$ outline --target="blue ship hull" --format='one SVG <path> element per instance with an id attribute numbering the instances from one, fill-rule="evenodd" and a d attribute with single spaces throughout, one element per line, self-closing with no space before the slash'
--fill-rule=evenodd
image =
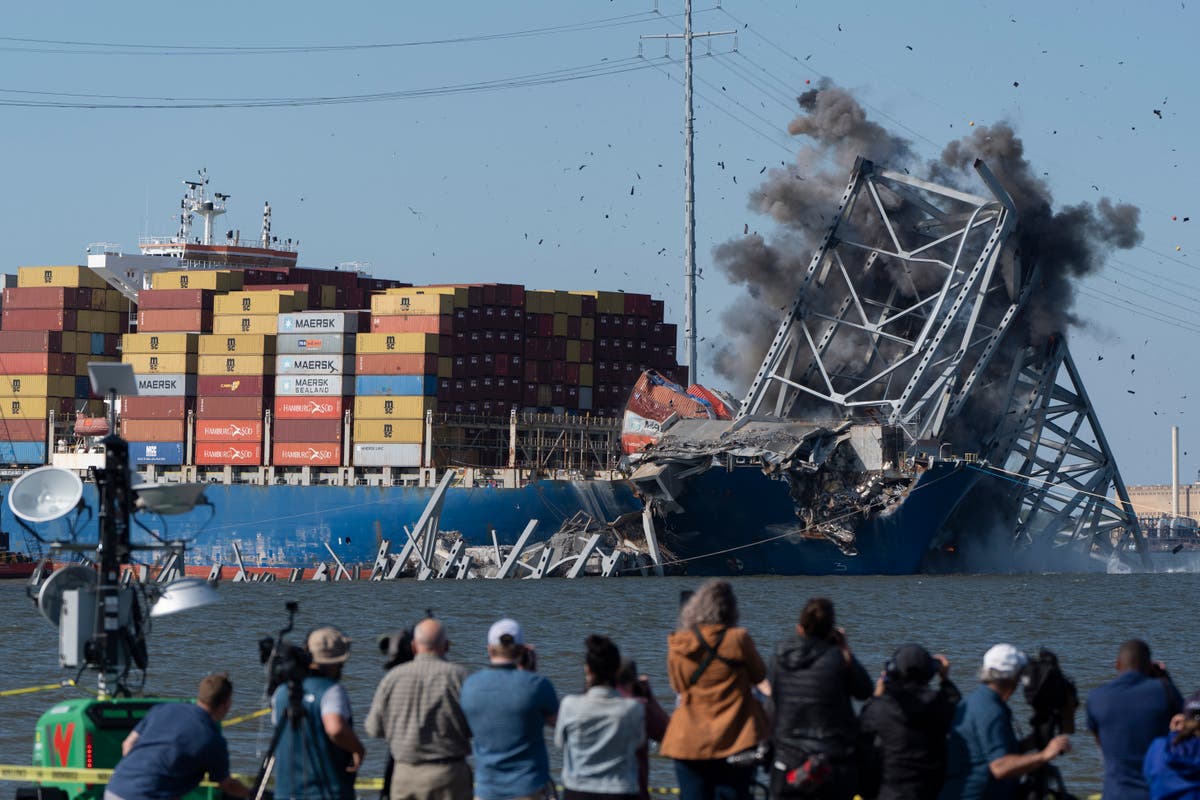
<path id="1" fill-rule="evenodd" d="M 690 575 L 777 574 L 781 575 L 876 574 L 917 574 L 933 539 L 968 490 L 978 481 L 981 472 L 949 463 L 937 463 L 920 477 L 905 500 L 888 513 L 877 514 L 856 527 L 856 555 L 848 555 L 829 539 L 799 534 L 804 525 L 799 521 L 785 481 L 771 479 L 755 467 L 713 468 L 688 480 L 686 493 L 676 499 L 685 511 L 669 516 L 661 539 L 676 559 L 683 561 Z"/>

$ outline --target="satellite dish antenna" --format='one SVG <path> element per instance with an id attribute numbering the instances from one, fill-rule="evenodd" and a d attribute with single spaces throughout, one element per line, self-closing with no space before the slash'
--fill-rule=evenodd
<path id="1" fill-rule="evenodd" d="M 65 468 L 50 466 L 44 466 L 27 472 L 14 482 L 8 494 L 8 503 L 11 510 L 19 519 L 32 523 L 42 523 L 51 521 L 67 515 L 81 502 L 83 491 L 83 483 L 75 473 Z"/>
<path id="2" fill-rule="evenodd" d="M 59 627 L 63 593 L 69 590 L 93 588 L 97 582 L 97 576 L 94 569 L 80 565 L 69 565 L 59 569 L 43 582 L 37 597 L 37 606 L 41 614 L 55 627 Z"/>
<path id="3" fill-rule="evenodd" d="M 159 617 L 206 606 L 218 602 L 220 598 L 218 593 L 207 580 L 196 577 L 186 577 L 172 582 L 165 587 L 161 595 L 151 608 L 150 617 Z"/>
<path id="4" fill-rule="evenodd" d="M 136 504 L 138 509 L 144 509 L 160 515 L 170 515 L 186 513 L 192 510 L 202 498 L 206 487 L 200 483 L 166 484 L 144 483 L 132 487 L 138 498 Z"/>

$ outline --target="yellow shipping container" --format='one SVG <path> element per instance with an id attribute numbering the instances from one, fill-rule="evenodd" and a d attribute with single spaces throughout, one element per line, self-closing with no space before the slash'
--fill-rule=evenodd
<path id="1" fill-rule="evenodd" d="M 81 333 L 70 331 L 66 331 L 62 333 L 62 353 L 90 353 L 90 335 L 85 333 Z"/>
<path id="2" fill-rule="evenodd" d="M 405 333 L 359 333 L 356 339 L 356 349 L 358 355 L 396 353 L 423 354 L 439 352 L 439 336 L 435 334 Z"/>
<path id="3" fill-rule="evenodd" d="M 424 420 L 381 420 L 369 419 L 355 422 L 353 427 L 354 441 L 358 443 L 423 443 Z"/>
<path id="4" fill-rule="evenodd" d="M 307 302 L 307 294 L 296 291 L 266 290 L 262 291 L 240 291 L 214 297 L 214 315 L 272 314 L 287 313 L 305 309 Z"/>
<path id="5" fill-rule="evenodd" d="M 337 305 L 337 286 L 325 285 L 320 287 L 320 308 L 325 309 L 334 309 Z"/>
<path id="6" fill-rule="evenodd" d="M 454 297 L 454 308 L 465 308 L 470 305 L 468 287 L 462 286 L 417 286 L 415 287 L 396 287 L 385 290 L 382 294 L 395 296 L 414 295 L 446 295 Z"/>
<path id="7" fill-rule="evenodd" d="M 569 363 L 579 363 L 581 359 L 581 353 L 580 342 L 577 340 L 568 340 L 566 344 L 566 356 L 565 360 Z"/>
<path id="8" fill-rule="evenodd" d="M 121 313 L 113 311 L 106 311 L 104 312 L 97 312 L 102 314 L 102 327 L 100 332 L 114 334 L 121 334 L 126 328 L 122 325 L 123 317 Z"/>
<path id="9" fill-rule="evenodd" d="M 74 380 L 73 376 L 49 375 L 2 375 L 0 379 L 0 395 L 8 398 L 41 396 L 68 397 L 73 396 L 75 391 Z"/>
<path id="10" fill-rule="evenodd" d="M 108 286 L 107 282 L 87 266 L 24 266 L 18 268 L 18 288 L 43 287 L 98 288 L 102 289 Z"/>
<path id="11" fill-rule="evenodd" d="M 389 315 L 447 315 L 453 313 L 455 306 L 455 296 L 448 294 L 392 294 L 390 289 L 386 294 L 371 296 L 371 310 L 373 314 L 382 316 Z"/>
<path id="12" fill-rule="evenodd" d="M 114 363 L 120 360 L 118 356 L 89 355 L 80 355 L 76 360 L 76 377 L 88 377 L 88 363 Z"/>
<path id="13" fill-rule="evenodd" d="M 105 295 L 104 310 L 110 312 L 123 312 L 132 306 L 132 302 L 127 299 L 120 291 L 113 289 L 105 290 Z"/>
<path id="14" fill-rule="evenodd" d="M 197 372 L 201 375 L 274 375 L 274 356 L 260 355 L 243 355 L 199 355 Z"/>
<path id="15" fill-rule="evenodd" d="M 153 289 L 206 289 L 224 292 L 240 290 L 243 285 L 244 274 L 239 270 L 175 270 L 153 273 L 151 279 Z"/>
<path id="16" fill-rule="evenodd" d="M 529 313 L 554 313 L 554 295 L 553 291 L 534 290 L 525 292 L 525 297 L 526 311 Z"/>
<path id="17" fill-rule="evenodd" d="M 197 356 L 193 353 L 166 353 L 162 354 L 128 353 L 122 356 L 122 362 L 134 365 L 135 374 L 166 374 L 195 373 L 197 366 Z"/>
<path id="18" fill-rule="evenodd" d="M 256 334 L 210 335 L 206 334 L 199 337 L 199 354 L 204 355 L 273 355 L 276 351 L 276 336 L 269 334 Z"/>
<path id="19" fill-rule="evenodd" d="M 61 412 L 62 399 L 58 397 L 34 396 L 23 397 L 0 397 L 0 408 L 6 419 L 46 419 L 49 411 L 53 410 L 57 413 Z M 66 396 L 74 395 L 72 392 Z"/>
<path id="20" fill-rule="evenodd" d="M 559 314 L 565 314 L 573 316 L 580 316 L 582 309 L 582 299 L 579 295 L 566 291 L 554 291 L 554 313 Z"/>
<path id="21" fill-rule="evenodd" d="M 196 353 L 198 344 L 198 334 L 192 333 L 142 333 L 138 334 L 125 334 L 122 338 L 122 352 L 126 354 L 145 353 Z"/>
<path id="22" fill-rule="evenodd" d="M 396 419 L 423 420 L 427 411 L 437 411 L 437 398 L 418 396 L 356 396 L 354 403 L 354 415 L 356 420 Z"/>
<path id="23" fill-rule="evenodd" d="M 440 357 L 438 360 L 437 374 L 439 378 L 448 378 L 453 377 L 453 359 L 450 357 Z"/>
<path id="24" fill-rule="evenodd" d="M 624 314 L 624 294 L 618 292 L 600 291 L 595 294 L 597 301 L 597 313 L 608 314 Z"/>
<path id="25" fill-rule="evenodd" d="M 582 340 L 589 341 L 594 340 L 595 336 L 595 320 L 591 317 L 582 317 L 581 322 L 580 337 Z"/>
<path id="26" fill-rule="evenodd" d="M 277 334 L 278 322 L 278 314 L 259 314 L 257 315 L 219 315 L 213 317 L 213 333 L 225 335 L 234 334 Z"/>
<path id="27" fill-rule="evenodd" d="M 556 337 L 566 337 L 568 334 L 568 315 L 563 313 L 555 313 L 553 317 L 553 335 Z"/>
<path id="28" fill-rule="evenodd" d="M 594 366 L 591 364 L 581 364 L 579 370 L 579 385 L 583 387 L 590 387 L 594 385 Z"/>

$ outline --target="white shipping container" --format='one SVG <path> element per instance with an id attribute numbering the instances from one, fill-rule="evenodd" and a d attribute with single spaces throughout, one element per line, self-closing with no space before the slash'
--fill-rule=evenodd
<path id="1" fill-rule="evenodd" d="M 279 314 L 278 333 L 312 333 L 316 334 L 333 333 L 357 333 L 358 312 L 349 311 L 347 312 L 305 312 L 283 313 Z"/>
<path id="2" fill-rule="evenodd" d="M 354 444 L 353 457 L 353 465 L 360 467 L 401 467 L 414 468 L 421 467 L 422 445 L 409 443 L 405 444 L 390 443 L 386 444 L 370 443 Z"/>
<path id="3" fill-rule="evenodd" d="M 352 377 L 328 374 L 324 375 L 305 374 L 303 375 L 278 375 L 275 380 L 275 395 L 280 396 L 298 396 L 317 395 L 324 396 L 353 395 L 354 381 Z"/>
<path id="4" fill-rule="evenodd" d="M 140 374 L 136 376 L 138 396 L 162 397 L 167 396 L 192 396 L 196 395 L 197 375 L 173 374 Z"/>
<path id="5" fill-rule="evenodd" d="M 338 375 L 345 374 L 347 367 L 352 374 L 354 362 L 353 357 L 347 363 L 343 355 L 323 354 L 293 354 L 277 355 L 276 360 L 276 375 L 295 375 L 318 374 Z"/>
<path id="6" fill-rule="evenodd" d="M 353 353 L 355 348 L 355 334 L 327 333 L 316 333 L 312 334 L 281 334 L 277 336 L 276 352 L 280 354 L 299 354 L 322 353 L 334 354 Z"/>

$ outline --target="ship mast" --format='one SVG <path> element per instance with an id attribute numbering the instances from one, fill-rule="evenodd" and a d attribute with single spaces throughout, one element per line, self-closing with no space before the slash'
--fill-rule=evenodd
<path id="1" fill-rule="evenodd" d="M 193 214 L 200 215 L 204 222 L 204 234 L 201 243 L 205 245 L 213 245 L 213 223 L 215 218 L 226 213 L 224 202 L 231 195 L 219 193 L 213 193 L 213 200 L 208 200 L 206 188 L 209 181 L 206 168 L 199 171 L 199 180 L 184 180 L 183 183 L 189 187 L 181 203 L 180 225 L 178 236 L 181 241 L 186 244 L 189 237 Z"/>

